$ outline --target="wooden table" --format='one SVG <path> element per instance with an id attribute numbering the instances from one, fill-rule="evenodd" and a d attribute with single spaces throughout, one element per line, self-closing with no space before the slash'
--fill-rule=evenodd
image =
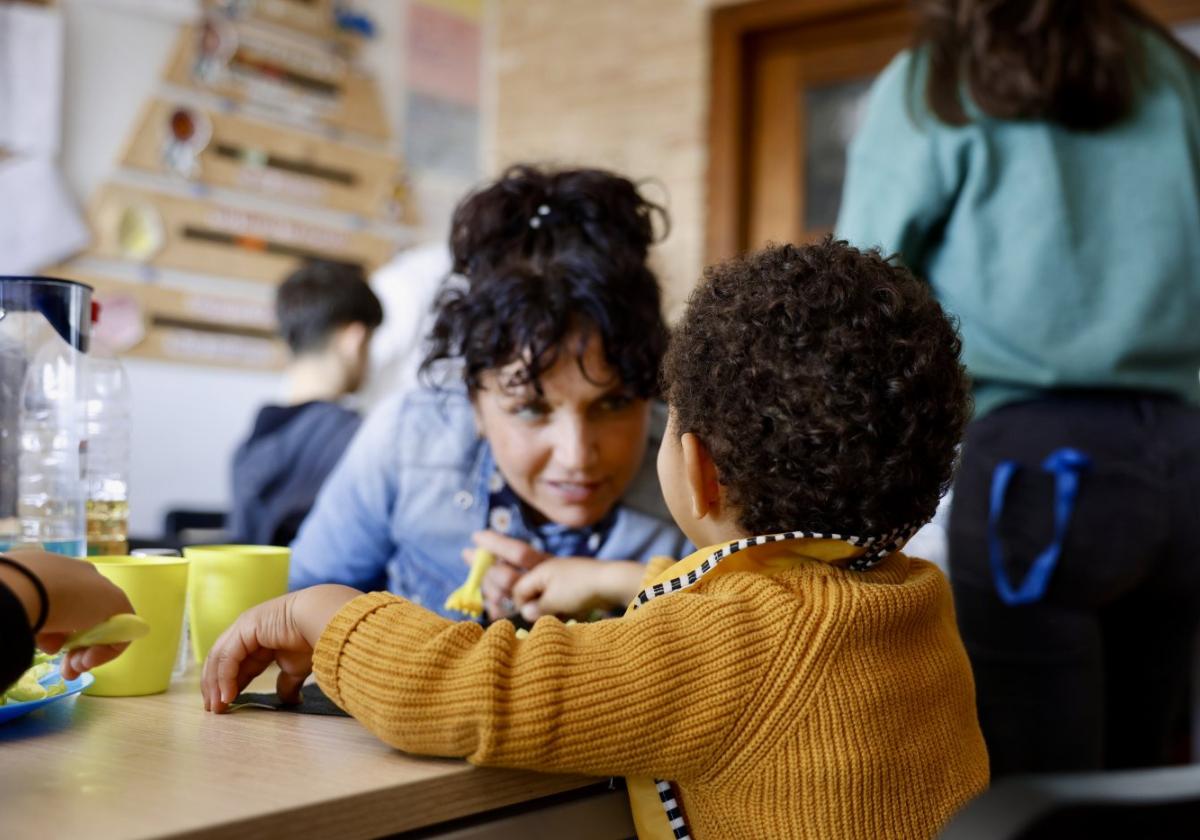
<path id="1" fill-rule="evenodd" d="M 352 719 L 247 709 L 221 716 L 204 713 L 195 669 L 164 694 L 137 698 L 80 697 L 57 703 L 0 727 L 0 836 L 7 838 L 237 838 L 306 837 L 369 838 L 416 830 L 422 838 L 563 837 L 603 840 L 631 837 L 634 832 L 623 790 L 610 790 L 608 780 L 474 767 L 460 760 L 417 758 L 389 748 Z M 251 690 L 273 691 L 273 680 L 265 674 Z"/>

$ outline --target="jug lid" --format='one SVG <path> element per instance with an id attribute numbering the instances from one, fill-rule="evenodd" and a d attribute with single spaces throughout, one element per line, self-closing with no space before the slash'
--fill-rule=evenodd
<path id="1" fill-rule="evenodd" d="M 22 312 L 40 312 L 63 340 L 81 352 L 87 352 L 91 330 L 91 302 L 92 286 L 78 281 L 47 277 L 25 276 L 0 276 L 0 323 L 7 311 Z"/>

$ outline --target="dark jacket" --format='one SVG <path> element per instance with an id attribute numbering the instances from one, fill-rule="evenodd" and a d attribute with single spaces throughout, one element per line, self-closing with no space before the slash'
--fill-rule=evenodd
<path id="1" fill-rule="evenodd" d="M 360 415 L 335 403 L 314 401 L 295 406 L 266 406 L 260 410 L 250 436 L 236 451 L 233 462 L 233 503 L 228 527 L 229 539 L 237 543 L 286 546 L 291 542 L 326 478 L 340 458 L 361 423 Z"/>

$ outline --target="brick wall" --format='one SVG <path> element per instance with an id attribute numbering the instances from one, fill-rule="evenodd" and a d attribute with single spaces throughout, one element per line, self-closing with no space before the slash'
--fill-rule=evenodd
<path id="1" fill-rule="evenodd" d="M 668 205 L 673 223 L 669 237 L 656 249 L 654 264 L 663 282 L 668 318 L 677 314 L 702 269 L 708 89 L 708 11 L 725 0 L 495 0 L 490 9 L 492 46 L 486 153 L 489 172 L 519 159 L 605 166 L 637 179 L 650 178 L 661 184 L 646 186 L 647 195 Z"/>

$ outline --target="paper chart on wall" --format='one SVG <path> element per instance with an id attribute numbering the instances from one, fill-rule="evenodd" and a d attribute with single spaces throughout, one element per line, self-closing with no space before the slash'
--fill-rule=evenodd
<path id="1" fill-rule="evenodd" d="M 62 22 L 58 10 L 18 4 L 0 4 L 0 147 L 17 154 L 56 155 L 59 149 L 61 137 L 62 86 Z"/>
<path id="2" fill-rule="evenodd" d="M 88 244 L 90 235 L 67 186 L 51 159 L 44 157 L 8 159 L 0 163 L 0 196 L 6 197 L 0 203 L 0 274 L 29 274 L 78 252 Z"/>

